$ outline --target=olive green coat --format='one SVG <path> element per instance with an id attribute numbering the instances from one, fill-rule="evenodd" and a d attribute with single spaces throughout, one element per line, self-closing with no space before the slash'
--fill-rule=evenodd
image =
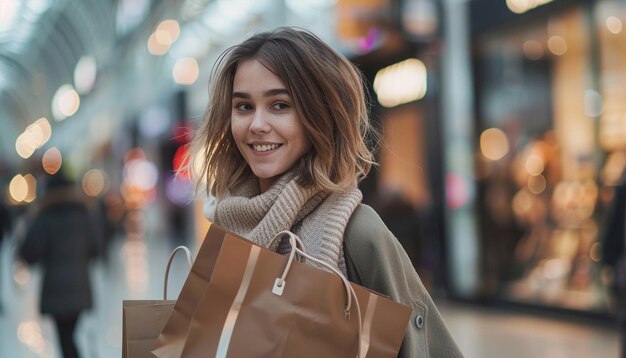
<path id="1" fill-rule="evenodd" d="M 349 280 L 388 296 L 397 301 L 413 308 L 413 310 L 399 356 L 403 358 L 426 357 L 446 358 L 463 357 L 447 329 L 439 312 L 416 272 L 405 251 L 374 210 L 368 206 L 361 203 L 354 212 L 346 228 L 344 235 L 345 256 Z M 417 321 L 422 324 L 418 327 Z"/>

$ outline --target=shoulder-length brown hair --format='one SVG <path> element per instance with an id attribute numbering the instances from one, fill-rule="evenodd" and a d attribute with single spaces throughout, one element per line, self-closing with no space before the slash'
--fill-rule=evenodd
<path id="1" fill-rule="evenodd" d="M 198 183 L 206 182 L 208 193 L 218 196 L 241 185 L 252 173 L 236 145 L 231 133 L 230 124 L 233 80 L 239 64 L 247 60 L 257 60 L 283 80 L 292 99 L 298 115 L 312 144 L 312 149 L 301 158 L 295 169 L 296 180 L 303 186 L 315 185 L 321 188 L 336 191 L 354 185 L 368 173 L 375 160 L 366 143 L 370 135 L 376 137 L 371 129 L 362 75 L 352 63 L 312 33 L 298 28 L 279 28 L 273 31 L 256 34 L 240 44 L 230 48 L 220 55 L 212 71 L 210 97 L 207 112 L 192 144 L 190 165 L 201 163 L 194 175 Z"/>

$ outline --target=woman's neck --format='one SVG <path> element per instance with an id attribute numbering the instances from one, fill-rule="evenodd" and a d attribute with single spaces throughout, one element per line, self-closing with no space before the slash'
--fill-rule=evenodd
<path id="1" fill-rule="evenodd" d="M 273 177 L 271 178 L 259 178 L 259 184 L 260 192 L 263 193 L 269 189 L 275 183 L 277 179 L 277 177 Z"/>

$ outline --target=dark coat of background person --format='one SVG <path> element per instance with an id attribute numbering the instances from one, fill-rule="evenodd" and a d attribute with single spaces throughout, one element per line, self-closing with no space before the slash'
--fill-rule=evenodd
<path id="1" fill-rule="evenodd" d="M 602 262 L 606 265 L 612 267 L 614 271 L 612 287 L 612 292 L 616 295 L 617 301 L 617 319 L 620 326 L 621 336 L 621 357 L 626 358 L 626 250 L 624 243 L 626 239 L 626 176 L 623 176 L 621 183 L 614 188 L 614 196 L 609 208 L 606 219 L 602 228 L 600 239 L 602 246 Z"/>
<path id="2" fill-rule="evenodd" d="M 6 205 L 1 196 L 0 197 L 0 252 L 1 254 L 2 243 L 5 235 L 9 233 L 11 229 L 11 224 L 12 222 L 10 212 Z M 2 301 L 0 298 L 0 315 L 3 311 Z M 2 272 L 0 269 L 0 279 L 2 276 Z M 0 268 L 2 267 L 2 263 L 0 260 Z M 0 287 L 2 283 L 0 280 Z"/>
<path id="3" fill-rule="evenodd" d="M 25 239 L 19 250 L 21 257 L 30 264 L 40 263 L 43 270 L 43 286 L 41 290 L 40 310 L 42 314 L 51 315 L 56 324 L 61 347 L 65 357 L 77 357 L 78 355 L 73 336 L 80 313 L 92 307 L 92 294 L 89 276 L 89 261 L 100 253 L 100 226 L 93 206 L 89 205 L 85 197 L 72 187 L 72 183 L 61 177 L 52 177 L 48 183 L 48 190 L 39 202 L 31 221 L 29 221 Z"/>
<path id="4" fill-rule="evenodd" d="M 6 234 L 10 231 L 11 227 L 11 218 L 10 213 L 4 202 L 0 196 L 0 246 L 1 244 L 3 239 Z"/>
<path id="5" fill-rule="evenodd" d="M 601 235 L 602 249 L 602 262 L 607 265 L 615 268 L 620 258 L 625 256 L 624 242 L 626 239 L 625 225 L 626 215 L 626 180 L 622 180 L 621 183 L 614 188 L 614 196 L 607 213 L 606 221 L 603 226 Z"/>

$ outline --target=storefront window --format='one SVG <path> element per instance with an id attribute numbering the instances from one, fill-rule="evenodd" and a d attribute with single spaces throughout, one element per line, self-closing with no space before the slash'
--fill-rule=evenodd
<path id="1" fill-rule="evenodd" d="M 598 237 L 603 218 L 601 196 L 602 181 L 600 175 L 604 159 L 604 150 L 599 139 L 605 114 L 601 115 L 601 95 L 598 88 L 592 45 L 596 45 L 586 8 L 576 5 L 541 18 L 523 17 L 527 19 L 475 38 L 475 77 L 477 101 L 477 147 L 476 159 L 480 224 L 482 247 L 482 291 L 484 295 L 520 302 L 603 313 L 609 309 L 608 291 L 600 262 Z M 612 60 L 624 68 L 623 55 Z M 624 93 L 619 92 L 620 103 L 624 103 Z M 619 90 L 626 91 L 623 82 Z"/>

